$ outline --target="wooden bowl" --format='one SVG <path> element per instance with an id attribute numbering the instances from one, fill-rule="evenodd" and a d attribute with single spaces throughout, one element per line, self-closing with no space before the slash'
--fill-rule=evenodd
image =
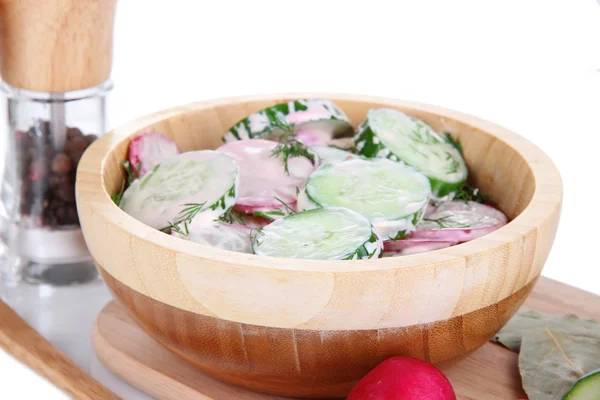
<path id="1" fill-rule="evenodd" d="M 427 105 L 365 96 L 300 94 L 243 97 L 201 102 L 167 110 L 138 119 L 103 136 L 90 147 L 80 162 L 77 179 L 77 202 L 82 228 L 91 254 L 111 291 L 143 329 L 166 348 L 207 373 L 225 381 L 259 391 L 298 397 L 343 397 L 357 380 L 388 356 L 407 355 L 440 365 L 457 360 L 487 342 L 519 308 L 540 274 L 555 236 L 561 207 L 562 189 L 559 173 L 549 158 L 529 141 L 497 125 L 461 113 Z M 512 221 L 500 229 L 481 238 L 449 248 L 421 254 L 373 260 L 343 261 L 304 260 L 263 257 L 226 251 L 181 240 L 152 229 L 121 211 L 111 200 L 110 193 L 119 190 L 124 174 L 119 162 L 124 161 L 131 136 L 147 128 L 173 137 L 183 151 L 217 148 L 225 131 L 238 120 L 257 110 L 291 98 L 327 97 L 337 103 L 357 126 L 372 107 L 394 107 L 422 119 L 439 130 L 450 132 L 461 141 L 473 183 L 487 193 Z"/>

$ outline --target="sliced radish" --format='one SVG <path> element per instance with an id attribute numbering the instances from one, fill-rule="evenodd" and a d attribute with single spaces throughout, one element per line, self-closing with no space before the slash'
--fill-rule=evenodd
<path id="1" fill-rule="evenodd" d="M 404 255 L 421 253 L 449 247 L 458 243 L 457 241 L 442 240 L 411 238 L 384 242 L 384 250 L 387 252 L 394 252 L 400 255 Z"/>
<path id="2" fill-rule="evenodd" d="M 138 134 L 131 141 L 129 146 L 128 157 L 130 164 L 140 177 L 152 169 L 161 162 L 173 157 L 181 153 L 176 143 L 166 136 L 159 133 L 146 131 Z"/>
<path id="3" fill-rule="evenodd" d="M 297 131 L 295 135 L 296 139 L 301 142 L 305 144 L 310 146 L 317 145 L 325 145 L 330 141 L 331 137 L 330 133 L 318 130 L 312 129 L 303 129 Z"/>
<path id="4" fill-rule="evenodd" d="M 322 99 L 300 99 L 274 105 L 252 114 L 235 124 L 222 138 L 226 144 L 237 140 L 254 139 L 275 139 L 282 132 L 277 130 L 277 125 L 281 123 L 294 124 L 296 128 L 296 133 L 304 137 L 298 139 L 307 144 L 326 144 L 329 139 L 353 135 L 353 128 L 351 122 L 342 110 L 331 101 Z"/>
<path id="5" fill-rule="evenodd" d="M 454 241 L 460 243 L 475 239 L 494 231 L 507 223 L 507 218 L 502 212 L 492 207 L 475 202 L 450 201 L 442 204 L 434 212 L 430 214 L 417 226 L 416 230 L 409 235 L 410 238 L 432 239 L 444 241 Z"/>
<path id="6" fill-rule="evenodd" d="M 250 228 L 261 228 L 267 225 L 272 221 L 268 219 L 261 217 L 249 215 L 244 215 L 243 217 L 242 215 L 243 222 L 243 226 Z"/>
<path id="7" fill-rule="evenodd" d="M 425 210 L 424 214 L 424 218 L 426 218 L 430 215 L 435 212 L 437 208 L 435 204 L 434 203 L 430 201 L 426 207 Z"/>
<path id="8" fill-rule="evenodd" d="M 361 156 L 357 155 L 345 150 L 336 147 L 316 145 L 317 146 L 311 146 L 310 148 L 313 152 L 317 154 L 320 164 L 323 164 L 337 162 L 353 159 L 361 158 Z"/>
<path id="9" fill-rule="evenodd" d="M 271 156 L 278 143 L 273 141 L 257 139 L 255 140 L 244 140 L 232 142 L 221 146 L 217 151 L 226 153 L 234 157 L 240 168 L 240 182 L 238 195 L 235 207 L 236 211 L 249 214 L 255 211 L 266 211 L 285 208 L 283 202 L 289 205 L 294 205 L 297 200 L 297 193 L 304 188 L 306 180 L 310 174 L 314 171 L 315 167 L 309 159 L 304 157 L 296 157 L 288 159 L 289 174 L 284 170 L 283 156 L 275 157 Z"/>
<path id="10" fill-rule="evenodd" d="M 252 253 L 251 240 L 251 228 L 243 225 L 235 224 L 231 224 L 215 221 L 208 224 L 203 223 L 199 224 L 192 223 L 189 227 L 189 235 L 184 235 L 174 232 L 170 233 L 174 236 L 201 244 L 227 250 L 245 253 Z"/>

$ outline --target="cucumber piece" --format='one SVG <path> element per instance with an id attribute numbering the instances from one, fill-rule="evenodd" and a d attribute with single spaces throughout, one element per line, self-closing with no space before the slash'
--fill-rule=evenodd
<path id="1" fill-rule="evenodd" d="M 355 136 L 355 146 L 358 153 L 368 157 L 381 157 L 388 158 L 394 161 L 401 161 L 416 168 L 423 173 L 430 179 L 433 196 L 438 197 L 443 197 L 460 189 L 466 182 L 468 171 L 465 163 L 459 151 L 432 128 L 420 120 L 394 109 L 372 109 L 368 113 L 366 118 L 359 127 Z"/>
<path id="2" fill-rule="evenodd" d="M 310 150 L 312 150 L 318 157 L 320 164 L 330 163 L 344 161 L 351 159 L 361 158 L 361 156 L 355 154 L 345 150 L 336 147 L 328 146 L 322 146 L 310 146 Z"/>
<path id="3" fill-rule="evenodd" d="M 238 188 L 239 167 L 231 156 L 220 152 L 207 150 L 183 153 L 160 163 L 144 176 L 136 180 L 125 190 L 120 205 L 121 209 L 140 221 L 157 229 L 167 228 L 171 223 L 176 224 L 185 220 L 194 221 L 198 220 L 213 221 L 234 205 Z"/>
<path id="4" fill-rule="evenodd" d="M 282 132 L 276 128 L 282 121 L 291 124 L 295 124 L 296 132 L 301 139 L 303 135 L 310 140 L 326 141 L 328 139 L 353 135 L 353 128 L 349 119 L 339 107 L 329 100 L 315 99 L 302 99 L 274 105 L 252 114 L 235 124 L 223 137 L 225 144 L 238 140 L 263 138 L 274 139 Z"/>
<path id="5" fill-rule="evenodd" d="M 382 254 L 383 244 L 374 232 L 369 220 L 355 212 L 344 208 L 328 208 L 311 210 L 293 214 L 273 222 L 254 235 L 252 249 L 255 254 L 267 256 L 306 259 L 345 260 L 378 258 Z"/>
<path id="6" fill-rule="evenodd" d="M 562 398 L 562 400 L 600 400 L 600 370 L 597 370 L 579 379 L 574 385 Z"/>
<path id="7" fill-rule="evenodd" d="M 298 197 L 298 210 L 317 208 L 343 207 L 356 211 L 370 220 L 378 236 L 385 240 L 399 238 L 412 231 L 421 220 L 424 210 L 428 203 L 431 193 L 430 183 L 426 176 L 409 166 L 384 159 L 355 159 L 321 166 L 309 176 L 305 189 Z"/>

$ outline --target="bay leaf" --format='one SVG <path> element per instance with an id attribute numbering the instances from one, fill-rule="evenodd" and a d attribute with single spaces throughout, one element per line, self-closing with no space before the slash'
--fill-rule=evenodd
<path id="1" fill-rule="evenodd" d="M 578 379 L 600 368 L 600 335 L 589 332 L 579 335 L 569 331 L 559 331 L 547 326 L 527 329 L 523 337 L 519 359 L 519 367 L 524 389 L 530 400 L 559 400 L 575 383 Z M 588 324 L 580 325 L 575 322 L 574 329 L 576 330 Z"/>
<path id="2" fill-rule="evenodd" d="M 526 311 L 516 315 L 498 332 L 492 340 L 494 342 L 499 343 L 512 350 L 518 352 L 521 346 L 522 337 L 528 337 L 539 332 L 540 328 L 548 328 L 554 331 L 568 332 L 572 335 L 596 337 L 600 338 L 600 324 L 592 320 L 588 320 L 580 318 L 573 314 L 561 315 L 541 314 L 534 311 Z"/>

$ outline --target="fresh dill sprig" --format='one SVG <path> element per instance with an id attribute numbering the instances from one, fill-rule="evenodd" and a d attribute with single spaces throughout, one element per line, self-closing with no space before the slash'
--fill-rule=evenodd
<path id="1" fill-rule="evenodd" d="M 457 140 L 459 139 L 454 139 L 452 135 L 450 133 L 446 132 L 444 133 L 446 142 L 450 144 L 455 148 L 456 148 L 462 156 L 463 153 L 463 149 L 461 143 Z"/>
<path id="2" fill-rule="evenodd" d="M 288 215 L 294 214 L 296 211 L 292 208 L 285 202 L 278 197 L 274 197 L 274 199 L 283 205 L 283 208 L 269 211 L 257 211 L 253 212 L 253 216 L 265 218 L 273 222 L 276 218 L 274 217 L 284 217 Z"/>
<path id="3" fill-rule="evenodd" d="M 285 211 L 289 214 L 294 214 L 296 211 L 292 208 L 285 202 L 279 198 L 278 197 L 274 197 L 275 200 L 282 204 Z"/>
<path id="4" fill-rule="evenodd" d="M 230 224 L 238 223 L 239 224 L 244 224 L 243 218 L 240 214 L 233 210 L 233 208 L 229 209 L 216 220 L 218 221 Z"/>
<path id="5" fill-rule="evenodd" d="M 122 182 L 121 187 L 119 192 L 116 192 L 111 195 L 111 198 L 116 205 L 119 206 L 121 202 L 124 191 L 130 186 L 135 179 L 137 179 L 138 175 L 131 165 L 130 165 L 129 161 L 122 161 L 121 164 L 125 171 L 125 178 Z"/>
<path id="6" fill-rule="evenodd" d="M 126 181 L 124 179 L 122 182 L 120 191 L 113 194 L 111 196 L 112 201 L 118 206 L 120 206 L 121 201 L 125 190 L 125 185 Z"/>
<path id="7" fill-rule="evenodd" d="M 189 236 L 189 225 L 198 213 L 202 211 L 204 206 L 206 202 L 201 203 L 187 203 L 183 205 L 184 207 L 178 215 L 176 220 L 172 222 L 168 220 L 168 227 L 159 230 L 163 231 L 169 229 L 184 236 Z"/>
<path id="8" fill-rule="evenodd" d="M 446 215 L 446 216 L 435 219 L 425 218 L 422 220 L 424 221 L 437 223 L 440 228 L 467 228 L 471 226 L 468 224 L 459 223 L 449 224 L 446 220 L 453 217 L 451 216 L 453 215 Z"/>
<path id="9" fill-rule="evenodd" d="M 169 229 L 173 232 L 179 233 L 180 235 L 185 236 L 189 236 L 189 228 L 188 221 L 182 221 L 184 222 L 178 224 L 169 222 L 169 224 L 168 229 Z M 160 230 L 163 232 L 164 228 Z"/>
<path id="10" fill-rule="evenodd" d="M 484 204 L 489 201 L 489 195 L 481 193 L 479 189 L 466 184 L 454 195 L 454 200 L 466 202 L 473 201 Z"/>
<path id="11" fill-rule="evenodd" d="M 264 236 L 263 228 L 258 227 L 256 228 L 251 228 L 250 233 L 250 238 L 251 242 L 256 242 L 256 247 L 258 247 L 263 243 L 255 238 L 259 237 L 257 236 L 259 235 Z"/>
<path id="12" fill-rule="evenodd" d="M 123 160 L 122 165 L 125 170 L 126 174 L 127 185 L 131 185 L 132 182 L 139 177 L 139 175 L 138 170 L 134 169 L 132 165 L 131 165 L 129 161 L 124 161 Z M 140 167 L 141 169 L 141 164 Z"/>
<path id="13" fill-rule="evenodd" d="M 260 217 L 270 220 L 268 221 L 273 221 L 275 220 L 274 216 L 285 216 L 284 212 L 280 210 L 275 210 L 273 211 L 254 211 L 252 215 L 256 217 Z"/>
<path id="14" fill-rule="evenodd" d="M 282 156 L 283 158 L 285 172 L 289 175 L 289 159 L 297 157 L 306 157 L 314 166 L 315 162 L 315 156 L 311 153 L 306 145 L 295 138 L 295 125 L 286 122 L 279 118 L 277 118 L 271 125 L 270 130 L 280 132 L 279 143 L 273 150 L 271 154 L 272 157 Z"/>

